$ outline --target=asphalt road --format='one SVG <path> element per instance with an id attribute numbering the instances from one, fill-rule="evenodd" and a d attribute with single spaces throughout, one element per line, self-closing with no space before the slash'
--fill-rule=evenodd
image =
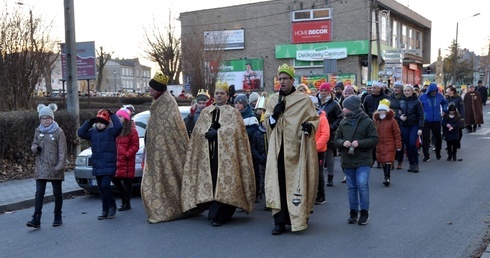
<path id="1" fill-rule="evenodd" d="M 429 163 L 421 163 L 419 174 L 410 173 L 405 170 L 395 170 L 392 174 L 392 184 L 389 188 L 382 185 L 382 169 L 372 168 L 370 181 L 371 191 L 370 219 L 366 226 L 347 224 L 348 206 L 346 185 L 340 183 L 341 177 L 338 169 L 334 187 L 327 189 L 327 204 L 316 206 L 307 230 L 297 233 L 288 233 L 278 236 L 271 235 L 273 222 L 270 211 L 263 211 L 263 203 L 259 203 L 251 215 L 238 211 L 230 223 L 218 228 L 212 227 L 205 215 L 166 223 L 148 224 L 140 198 L 134 197 L 132 211 L 118 212 L 114 220 L 97 221 L 102 206 L 97 196 L 82 196 L 64 201 L 63 226 L 55 228 L 51 227 L 53 203 L 45 204 L 41 230 L 34 230 L 25 226 L 25 222 L 31 218 L 32 208 L 0 215 L 0 257 L 306 257 L 470 257 L 486 246 L 482 240 L 488 238 L 490 215 L 489 191 L 490 179 L 487 163 L 489 150 L 490 126 L 485 125 L 475 133 L 464 135 L 462 148 L 457 156 L 464 161 L 446 161 L 446 153 L 440 161 L 433 158 Z M 490 121 L 487 113 L 484 121 Z"/>

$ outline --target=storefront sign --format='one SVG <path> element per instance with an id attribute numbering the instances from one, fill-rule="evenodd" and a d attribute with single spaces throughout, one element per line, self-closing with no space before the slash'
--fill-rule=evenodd
<path id="1" fill-rule="evenodd" d="M 347 48 L 341 48 L 329 49 L 326 47 L 321 47 L 323 48 L 319 48 L 311 50 L 300 50 L 296 51 L 296 60 L 305 61 L 320 61 L 326 59 L 340 59 L 347 58 Z"/>
<path id="2" fill-rule="evenodd" d="M 306 44 L 299 44 L 277 45 L 275 47 L 275 54 L 277 59 L 286 58 L 295 58 L 297 57 L 296 53 L 299 51 L 303 51 L 308 50 L 313 51 L 324 48 L 327 49 L 346 49 L 346 55 L 361 55 L 369 53 L 369 44 L 368 40 L 359 40 L 357 41 L 342 41 L 318 43 Z M 375 47 L 372 54 L 374 55 L 377 53 Z"/>
<path id="3" fill-rule="evenodd" d="M 292 22 L 292 32 L 291 43 L 303 43 L 320 42 L 331 41 L 331 24 L 330 20 L 322 20 L 320 21 L 296 22 Z"/>

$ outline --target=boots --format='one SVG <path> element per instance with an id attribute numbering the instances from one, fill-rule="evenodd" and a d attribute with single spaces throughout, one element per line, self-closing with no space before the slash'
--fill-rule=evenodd
<path id="1" fill-rule="evenodd" d="M 110 205 L 107 215 L 106 219 L 112 219 L 114 218 L 117 211 L 117 207 L 115 201 L 114 202 L 114 203 Z"/>
<path id="2" fill-rule="evenodd" d="M 119 208 L 118 207 L 118 211 L 122 211 L 131 210 L 131 206 L 130 201 L 129 199 L 126 199 L 124 203 L 123 201 L 123 205 Z"/>
<path id="3" fill-rule="evenodd" d="M 386 187 L 390 185 L 390 174 L 391 164 L 385 164 L 383 165 L 384 175 L 384 179 L 383 183 Z"/>
<path id="4" fill-rule="evenodd" d="M 399 170 L 403 169 L 403 165 L 402 167 L 403 162 L 398 162 L 396 169 Z"/>
<path id="5" fill-rule="evenodd" d="M 367 223 L 369 216 L 368 210 L 361 210 L 360 215 L 358 222 L 359 225 L 363 225 L 367 224 Z"/>
<path id="6" fill-rule="evenodd" d="M 355 224 L 357 222 L 358 212 L 357 210 L 350 210 L 350 216 L 348 220 L 348 223 L 351 224 Z"/>
<path id="7" fill-rule="evenodd" d="M 333 175 L 328 175 L 327 182 L 326 186 L 328 187 L 332 187 L 333 185 Z"/>
<path id="8" fill-rule="evenodd" d="M 104 220 L 108 218 L 108 211 L 102 211 L 101 215 L 98 216 L 98 220 Z"/>
<path id="9" fill-rule="evenodd" d="M 26 225 L 28 227 L 32 227 L 37 229 L 40 228 L 41 224 L 40 221 L 41 217 L 41 213 L 34 213 L 33 217 L 32 215 L 32 220 L 27 222 Z"/>
<path id="10" fill-rule="evenodd" d="M 54 215 L 54 220 L 52 226 L 54 227 L 61 226 L 63 224 L 62 221 L 62 213 L 61 211 L 59 212 L 55 212 Z"/>
<path id="11" fill-rule="evenodd" d="M 455 154 L 453 154 L 452 159 L 453 161 L 457 161 L 457 155 Z"/>
<path id="12" fill-rule="evenodd" d="M 452 156 L 450 153 L 447 158 L 447 161 L 451 161 L 452 160 Z"/>

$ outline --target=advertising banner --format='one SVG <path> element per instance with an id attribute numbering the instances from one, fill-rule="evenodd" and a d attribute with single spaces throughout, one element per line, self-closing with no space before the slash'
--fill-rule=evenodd
<path id="1" fill-rule="evenodd" d="M 226 50 L 244 49 L 244 32 L 244 29 L 234 30 L 212 31 L 204 31 L 204 46 L 205 50 L 223 49 Z"/>
<path id="2" fill-rule="evenodd" d="M 95 44 L 94 40 L 89 42 L 76 42 L 77 60 L 77 74 L 78 80 L 92 80 L 96 79 L 96 69 Z M 66 54 L 65 43 L 61 43 L 60 46 L 61 51 L 62 73 L 62 80 L 67 80 L 67 75 Z"/>
<path id="3" fill-rule="evenodd" d="M 342 81 L 344 85 L 344 86 L 349 85 L 356 85 L 356 74 L 354 73 L 346 73 L 344 74 L 329 74 L 328 76 L 328 80 L 333 89 L 338 81 Z"/>
<path id="4" fill-rule="evenodd" d="M 239 60 L 233 60 L 223 61 L 220 63 L 218 77 L 222 81 L 226 81 L 230 85 L 235 85 L 235 90 L 259 90 L 263 89 L 264 59 L 241 59 Z"/>
<path id="5" fill-rule="evenodd" d="M 322 20 L 320 21 L 296 22 L 292 22 L 292 29 L 291 42 L 296 44 L 297 43 L 303 43 L 322 42 L 331 41 L 331 20 Z"/>

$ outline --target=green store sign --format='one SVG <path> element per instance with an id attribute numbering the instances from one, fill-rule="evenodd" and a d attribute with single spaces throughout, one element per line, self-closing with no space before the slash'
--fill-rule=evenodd
<path id="1" fill-rule="evenodd" d="M 329 49 L 346 49 L 347 55 L 363 55 L 369 53 L 369 40 L 360 40 L 356 41 L 349 41 L 327 42 L 323 43 L 301 44 L 294 44 L 280 45 L 276 45 L 275 50 L 275 54 L 277 59 L 286 58 L 292 58 L 296 59 L 298 50 L 299 51 L 315 50 L 319 51 Z M 377 56 L 377 50 L 374 43 L 372 46 L 372 54 Z"/>

